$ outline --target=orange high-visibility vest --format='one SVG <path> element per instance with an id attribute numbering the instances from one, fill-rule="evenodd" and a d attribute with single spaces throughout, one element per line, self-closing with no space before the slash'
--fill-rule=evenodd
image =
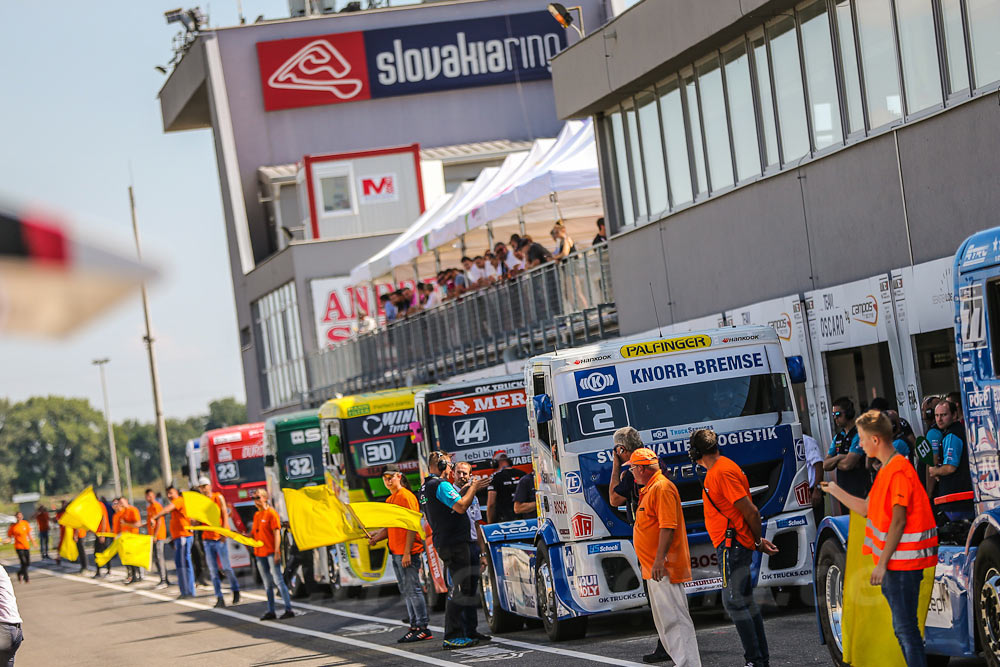
<path id="1" fill-rule="evenodd" d="M 937 528 L 928 496 L 915 470 L 906 457 L 896 454 L 878 473 L 868 497 L 868 513 L 863 554 L 872 554 L 876 565 L 880 559 L 891 522 L 894 504 L 902 504 L 906 507 L 907 517 L 901 539 L 886 568 L 890 570 L 919 570 L 936 565 L 938 541 Z"/>

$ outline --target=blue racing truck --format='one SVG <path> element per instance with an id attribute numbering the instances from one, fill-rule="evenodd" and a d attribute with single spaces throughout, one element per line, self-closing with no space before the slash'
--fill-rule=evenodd
<path id="1" fill-rule="evenodd" d="M 779 547 L 778 555 L 758 559 L 758 585 L 798 587 L 812 584 L 812 546 L 815 528 L 802 453 L 802 436 L 779 340 L 772 327 L 731 327 L 671 336 L 642 336 L 534 357 L 525 367 L 529 430 L 539 519 L 482 526 L 488 548 L 487 571 L 482 578 L 483 604 L 494 631 L 517 629 L 525 618 L 540 618 L 551 640 L 583 636 L 590 615 L 636 608 L 647 603 L 624 509 L 610 505 L 608 491 L 612 469 L 612 433 L 631 424 L 660 456 L 661 466 L 671 475 L 681 494 L 695 579 L 686 586 L 690 595 L 722 587 L 715 554 L 705 530 L 699 474 L 687 456 L 689 433 L 698 428 L 715 429 L 723 454 L 737 462 L 748 476 L 752 496 L 765 521 L 765 536 Z"/>
<path id="2" fill-rule="evenodd" d="M 950 657 L 982 655 L 989 667 L 1000 667 L 1000 466 L 998 462 L 997 427 L 1000 422 L 1000 227 L 973 234 L 958 250 L 954 263 L 955 337 L 967 444 L 957 474 L 967 467 L 972 484 L 976 512 L 968 521 L 938 514 L 939 549 L 933 590 L 927 616 L 925 636 L 929 665 L 946 665 Z M 820 524 L 816 540 L 816 588 L 820 629 L 835 664 L 842 665 L 842 644 L 843 580 L 849 517 L 828 517 Z"/>

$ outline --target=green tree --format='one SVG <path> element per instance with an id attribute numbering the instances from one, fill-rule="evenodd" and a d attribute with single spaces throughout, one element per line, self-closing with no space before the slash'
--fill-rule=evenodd
<path id="1" fill-rule="evenodd" d="M 205 430 L 210 430 L 230 426 L 244 424 L 247 420 L 247 413 L 245 404 L 237 402 L 235 398 L 230 397 L 212 401 L 208 404 L 209 412 L 205 425 Z"/>

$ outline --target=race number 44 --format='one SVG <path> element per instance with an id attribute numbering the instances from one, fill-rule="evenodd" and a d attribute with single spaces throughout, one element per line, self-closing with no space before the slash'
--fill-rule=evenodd
<path id="1" fill-rule="evenodd" d="M 481 444 L 488 442 L 489 438 L 488 424 L 485 418 L 479 417 L 470 419 L 458 420 L 453 423 L 453 428 L 455 441 L 458 446 L 465 446 Z"/>

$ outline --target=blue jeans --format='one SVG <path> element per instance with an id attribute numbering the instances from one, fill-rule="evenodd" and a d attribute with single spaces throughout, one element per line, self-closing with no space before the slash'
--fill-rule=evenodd
<path id="1" fill-rule="evenodd" d="M 39 543 L 41 555 L 42 558 L 48 558 L 49 535 L 49 531 L 39 531 Z"/>
<path id="2" fill-rule="evenodd" d="M 175 538 L 173 542 L 175 568 L 181 595 L 193 596 L 195 593 L 195 589 L 193 565 L 191 559 L 191 553 L 193 537 L 188 536 Z"/>
<path id="3" fill-rule="evenodd" d="M 415 554 L 411 556 L 411 563 L 407 568 L 402 565 L 402 555 L 392 554 L 392 563 L 400 592 L 404 599 L 409 617 L 410 627 L 415 628 L 426 628 L 429 623 L 428 612 L 424 595 L 419 576 L 421 564 L 421 554 Z"/>
<path id="4" fill-rule="evenodd" d="M 753 583 L 751 568 L 754 552 L 735 541 L 733 546 L 727 549 L 723 546 L 717 547 L 719 567 L 726 584 L 722 592 L 723 606 L 732 618 L 744 648 L 744 659 L 756 667 L 763 667 L 769 665 L 769 654 L 761 612 L 753 599 Z"/>
<path id="5" fill-rule="evenodd" d="M 221 579 L 219 570 L 221 564 L 221 569 L 227 576 L 231 590 L 235 592 L 239 592 L 239 585 L 231 566 L 228 553 L 228 548 L 225 538 L 217 540 L 203 539 L 203 545 L 213 587 L 217 598 L 222 598 Z"/>
<path id="6" fill-rule="evenodd" d="M 882 594 L 886 599 L 891 610 L 893 630 L 901 647 L 907 667 L 926 667 L 926 659 L 924 642 L 919 629 L 917 614 L 920 585 L 924 570 L 900 571 L 887 570 L 881 585 Z"/>
<path id="7" fill-rule="evenodd" d="M 276 585 L 280 592 L 286 612 L 292 610 L 289 592 L 283 577 L 276 563 L 274 553 L 265 557 L 259 556 L 256 557 L 257 568 L 260 573 L 266 590 L 267 602 L 267 611 L 271 613 L 275 613 L 275 600 L 274 589 Z"/>

